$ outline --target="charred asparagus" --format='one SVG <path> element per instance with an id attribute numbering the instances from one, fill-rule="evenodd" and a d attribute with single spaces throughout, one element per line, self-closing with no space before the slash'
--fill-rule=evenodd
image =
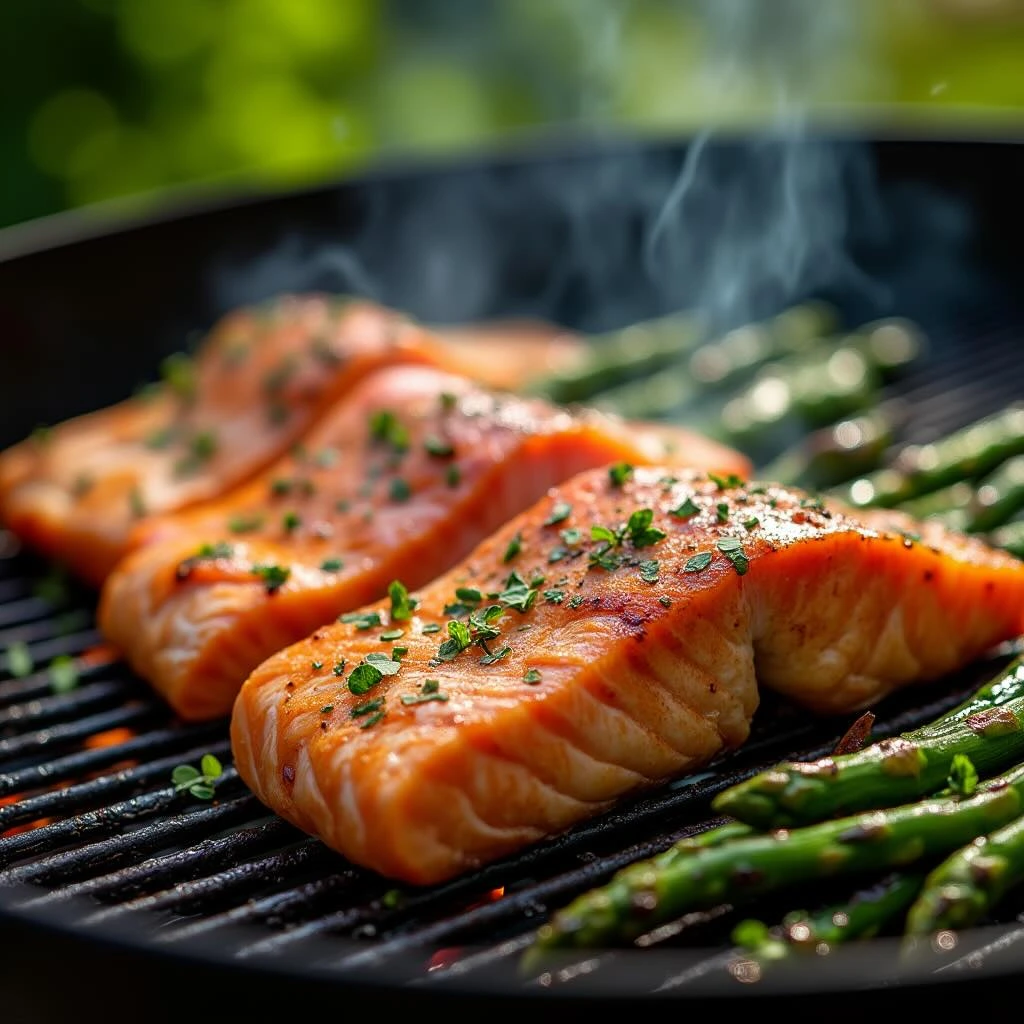
<path id="1" fill-rule="evenodd" d="M 1024 758 L 1024 656 L 1020 656 L 953 710 L 916 730 L 868 746 L 857 752 L 807 763 L 785 762 L 723 791 L 712 801 L 715 811 L 761 828 L 791 827 L 872 808 L 892 806 L 936 792 L 944 785 L 956 755 L 967 756 L 983 777 L 1004 770 Z"/>

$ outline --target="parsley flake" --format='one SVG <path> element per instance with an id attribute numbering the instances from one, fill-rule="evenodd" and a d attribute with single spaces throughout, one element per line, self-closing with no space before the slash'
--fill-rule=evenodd
<path id="1" fill-rule="evenodd" d="M 415 609 L 419 603 L 418 599 L 411 597 L 405 585 L 399 580 L 393 580 L 388 587 L 388 592 L 391 602 L 391 612 L 390 617 L 392 621 L 402 621 L 410 619 Z"/>
<path id="2" fill-rule="evenodd" d="M 646 560 L 641 562 L 639 567 L 641 579 L 645 582 L 650 583 L 655 583 L 658 581 L 659 569 L 659 564 L 657 560 Z"/>
<path id="3" fill-rule="evenodd" d="M 290 568 L 272 564 L 256 564 L 251 567 L 251 571 L 263 581 L 267 593 L 273 593 L 280 589 L 288 580 L 291 574 Z"/>
<path id="4" fill-rule="evenodd" d="M 399 661 L 392 659 L 388 655 L 378 652 L 374 652 L 367 655 L 365 659 L 366 663 L 371 664 L 375 668 L 384 676 L 391 676 L 397 674 L 401 667 Z"/>
<path id="5" fill-rule="evenodd" d="M 506 645 L 496 652 L 485 654 L 480 660 L 480 664 L 485 665 L 490 665 L 504 658 L 511 653 L 512 648 Z"/>
<path id="6" fill-rule="evenodd" d="M 610 466 L 608 471 L 610 481 L 613 487 L 622 487 L 625 483 L 632 475 L 634 471 L 634 467 L 628 463 L 622 462 Z"/>
<path id="7" fill-rule="evenodd" d="M 292 533 L 298 528 L 301 523 L 301 519 L 297 513 L 293 511 L 289 511 L 282 517 L 282 527 L 286 533 Z"/>
<path id="8" fill-rule="evenodd" d="M 543 592 L 543 597 L 545 601 L 557 604 L 561 604 L 565 597 L 564 591 L 557 589 L 548 589 Z"/>
<path id="9" fill-rule="evenodd" d="M 321 570 L 325 572 L 339 572 L 343 567 L 343 561 L 339 558 L 330 558 L 323 561 L 320 566 Z"/>
<path id="10" fill-rule="evenodd" d="M 671 603 L 671 599 L 667 596 L 662 595 L 658 600 L 665 608 L 670 607 Z"/>
<path id="11" fill-rule="evenodd" d="M 749 561 L 738 538 L 732 537 L 720 538 L 716 545 L 718 549 L 733 565 L 738 575 L 743 575 L 748 571 Z"/>
<path id="12" fill-rule="evenodd" d="M 469 647 L 472 641 L 469 627 L 463 623 L 456 621 L 450 621 L 447 626 L 447 631 L 450 639 L 444 641 L 439 647 L 437 658 L 442 661 L 451 661 L 462 651 Z"/>
<path id="13" fill-rule="evenodd" d="M 638 548 L 649 546 L 665 538 L 667 534 L 663 531 L 651 526 L 654 514 L 652 509 L 648 508 L 634 510 L 629 519 L 626 528 L 633 545 Z"/>
<path id="14" fill-rule="evenodd" d="M 414 705 L 433 701 L 446 703 L 450 697 L 439 689 L 439 680 L 433 679 L 426 679 L 418 693 L 402 695 L 400 699 L 403 705 Z"/>
<path id="15" fill-rule="evenodd" d="M 543 525 L 555 525 L 568 519 L 572 512 L 572 508 L 571 504 L 564 502 L 558 502 L 554 504 L 548 517 L 544 520 Z"/>
<path id="16" fill-rule="evenodd" d="M 411 488 L 408 482 L 404 478 L 396 477 L 391 480 L 389 488 L 389 496 L 393 501 L 402 502 L 408 501 L 412 494 Z"/>
<path id="17" fill-rule="evenodd" d="M 684 566 L 684 572 L 691 573 L 695 573 L 703 571 L 710 565 L 713 557 L 712 552 L 699 552 L 688 559 Z"/>
<path id="18" fill-rule="evenodd" d="M 356 718 L 372 714 L 383 708 L 385 701 L 384 697 L 377 697 L 362 703 L 352 708 L 349 715 L 353 718 Z"/>
<path id="19" fill-rule="evenodd" d="M 522 679 L 529 684 L 535 685 L 541 682 L 541 676 L 540 671 L 534 668 L 530 668 L 525 671 Z"/>
<path id="20" fill-rule="evenodd" d="M 260 529 L 264 523 L 264 516 L 261 514 L 251 514 L 249 515 L 240 515 L 232 517 L 228 523 L 229 530 L 234 533 L 247 533 Z"/>
<path id="21" fill-rule="evenodd" d="M 538 592 L 536 588 L 532 588 L 514 570 L 506 580 L 505 588 L 499 595 L 498 599 L 509 607 L 524 613 L 532 607 Z"/>
<path id="22" fill-rule="evenodd" d="M 577 608 L 583 604 L 584 598 L 580 595 L 574 595 L 569 599 L 568 606 L 573 609 Z"/>
<path id="23" fill-rule="evenodd" d="M 340 677 L 344 674 L 347 662 L 343 657 L 342 659 L 335 663 L 332 670 L 334 675 Z"/>
<path id="24" fill-rule="evenodd" d="M 347 683 L 348 689 L 353 695 L 360 696 L 366 693 L 380 682 L 385 673 L 377 666 L 368 662 L 364 662 L 356 667 L 350 674 Z"/>
<path id="25" fill-rule="evenodd" d="M 452 456 L 455 450 L 453 445 L 449 441 L 433 436 L 428 436 L 424 442 L 424 447 L 428 454 L 434 457 L 442 458 Z"/>
<path id="26" fill-rule="evenodd" d="M 670 514 L 681 519 L 688 519 L 699 513 L 700 509 L 691 497 L 687 497 L 678 507 L 670 511 Z"/>
<path id="27" fill-rule="evenodd" d="M 724 502 L 716 503 L 716 517 L 718 523 L 723 524 L 728 521 L 729 513 L 729 505 Z"/>
<path id="28" fill-rule="evenodd" d="M 721 490 L 726 490 L 742 486 L 744 481 L 735 474 L 720 475 L 709 471 L 708 479 L 716 485 Z"/>
<path id="29" fill-rule="evenodd" d="M 399 453 L 405 452 L 409 445 L 409 435 L 407 430 L 390 410 L 377 410 L 371 414 L 369 421 L 369 431 L 372 439 L 386 443 Z"/>
<path id="30" fill-rule="evenodd" d="M 426 623 L 421 628 L 421 634 L 427 635 L 440 632 L 442 627 L 438 624 L 434 623 Z"/>
<path id="31" fill-rule="evenodd" d="M 445 476 L 446 484 L 451 488 L 457 487 L 461 480 L 461 471 L 457 465 L 452 464 L 448 466 Z"/>
<path id="32" fill-rule="evenodd" d="M 748 530 L 752 530 L 758 526 L 760 522 L 759 518 L 755 516 L 752 516 L 745 520 L 744 520 L 742 525 Z"/>
<path id="33" fill-rule="evenodd" d="M 170 775 L 176 792 L 187 792 L 196 799 L 209 800 L 213 798 L 217 781 L 223 775 L 223 768 L 220 762 L 214 755 L 207 753 L 201 759 L 200 768 L 185 764 L 176 766 Z"/>
<path id="34" fill-rule="evenodd" d="M 366 612 L 354 611 L 356 612 L 345 613 L 339 617 L 339 622 L 352 624 L 359 630 L 366 630 L 381 625 L 381 619 L 379 613 L 375 611 L 371 612 Z"/>
<path id="35" fill-rule="evenodd" d="M 522 550 L 522 537 L 521 532 L 517 532 L 510 540 L 504 553 L 502 561 L 506 564 L 513 560 Z"/>

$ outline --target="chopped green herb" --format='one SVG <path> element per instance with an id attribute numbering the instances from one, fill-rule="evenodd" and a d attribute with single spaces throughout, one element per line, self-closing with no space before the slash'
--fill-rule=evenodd
<path id="1" fill-rule="evenodd" d="M 388 444 L 397 452 L 401 453 L 407 450 L 409 445 L 409 435 L 407 429 L 402 425 L 393 412 L 386 410 L 378 410 L 370 415 L 369 428 L 371 438 Z"/>
<path id="2" fill-rule="evenodd" d="M 522 537 L 521 532 L 517 532 L 510 540 L 503 556 L 503 562 L 507 564 L 517 556 L 522 551 Z"/>
<path id="3" fill-rule="evenodd" d="M 564 591 L 557 589 L 548 589 L 543 592 L 543 597 L 545 601 L 557 604 L 561 604 L 565 597 Z"/>
<path id="4" fill-rule="evenodd" d="M 402 646 L 394 646 L 392 649 L 392 656 L 395 660 L 399 660 L 408 653 L 408 647 Z"/>
<path id="5" fill-rule="evenodd" d="M 569 556 L 571 553 L 567 548 L 560 546 L 556 546 L 549 551 L 548 562 L 553 564 Z"/>
<path id="6" fill-rule="evenodd" d="M 311 668 L 315 671 L 322 670 L 323 666 L 323 662 L 318 660 L 311 661 Z"/>
<path id="7" fill-rule="evenodd" d="M 659 529 L 651 526 L 654 514 L 652 509 L 648 508 L 636 509 L 630 516 L 627 525 L 627 530 L 634 546 L 638 548 L 649 546 L 665 538 L 667 534 Z"/>
<path id="8" fill-rule="evenodd" d="M 367 655 L 365 659 L 366 663 L 371 664 L 375 668 L 384 676 L 391 676 L 397 674 L 401 667 L 399 661 L 391 659 L 388 655 L 378 652 L 374 652 Z"/>
<path id="9" fill-rule="evenodd" d="M 422 626 L 420 633 L 426 635 L 440 632 L 442 627 L 438 624 L 434 623 L 427 623 Z"/>
<path id="10" fill-rule="evenodd" d="M 670 514 L 681 519 L 688 519 L 699 513 L 699 506 L 693 501 L 692 497 L 688 497 L 676 508 L 670 511 Z"/>
<path id="11" fill-rule="evenodd" d="M 320 710 L 320 714 L 326 714 L 332 712 L 334 709 L 334 704 L 327 704 L 322 706 Z"/>
<path id="12" fill-rule="evenodd" d="M 568 602 L 568 606 L 571 608 L 577 608 L 583 604 L 584 598 L 580 595 L 573 595 Z"/>
<path id="13" fill-rule="evenodd" d="M 662 595 L 658 600 L 664 607 L 669 607 L 671 604 L 671 599 L 667 596 Z"/>
<path id="14" fill-rule="evenodd" d="M 69 692 L 77 687 L 79 679 L 78 668 L 74 658 L 67 654 L 63 654 L 55 657 L 48 666 L 48 677 L 51 691 L 57 694 L 63 694 Z"/>
<path id="15" fill-rule="evenodd" d="M 742 525 L 748 530 L 752 530 L 758 526 L 760 522 L 759 518 L 755 516 L 752 516 L 745 520 L 744 520 Z"/>
<path id="16" fill-rule="evenodd" d="M 353 669 L 349 676 L 347 683 L 348 689 L 353 695 L 360 696 L 366 693 L 380 682 L 385 675 L 377 666 L 368 662 L 364 662 Z"/>
<path id="17" fill-rule="evenodd" d="M 709 566 L 713 557 L 712 552 L 699 552 L 688 559 L 684 566 L 684 572 L 691 573 L 701 572 Z"/>
<path id="18" fill-rule="evenodd" d="M 190 356 L 182 352 L 177 352 L 170 355 L 163 360 L 160 366 L 160 373 L 163 380 L 170 390 L 184 400 L 189 401 L 195 397 L 197 382 L 196 366 Z"/>
<path id="19" fill-rule="evenodd" d="M 599 548 L 591 552 L 588 557 L 588 565 L 602 568 L 608 571 L 613 571 L 621 565 L 622 557 L 612 551 L 612 546 L 606 543 Z"/>
<path id="20" fill-rule="evenodd" d="M 457 465 L 452 464 L 448 466 L 445 476 L 447 485 L 451 488 L 457 487 L 461 480 L 461 471 Z"/>
<path id="21" fill-rule="evenodd" d="M 271 483 L 270 487 L 271 493 L 275 496 L 282 496 L 290 493 L 294 485 L 293 480 L 286 478 L 275 478 Z"/>
<path id="22" fill-rule="evenodd" d="M 231 558 L 234 553 L 234 549 L 232 545 L 226 542 L 221 541 L 213 544 L 207 543 L 201 545 L 192 559 L 197 560 L 214 560 Z"/>
<path id="23" fill-rule="evenodd" d="M 622 536 L 609 528 L 598 524 L 591 525 L 591 539 L 598 541 L 605 541 L 615 546 L 621 545 Z"/>
<path id="24" fill-rule="evenodd" d="M 426 679 L 418 694 L 403 695 L 400 699 L 403 705 L 414 705 L 431 701 L 447 702 L 449 697 L 439 689 L 440 684 L 438 679 Z"/>
<path id="25" fill-rule="evenodd" d="M 135 518 L 141 518 L 146 515 L 147 510 L 141 491 L 136 487 L 129 492 L 129 504 L 132 516 Z"/>
<path id="26" fill-rule="evenodd" d="M 282 519 L 282 526 L 286 533 L 292 533 L 300 526 L 301 520 L 298 514 L 293 511 L 285 513 Z"/>
<path id="27" fill-rule="evenodd" d="M 362 703 L 352 708 L 349 715 L 354 718 L 361 717 L 379 711 L 384 705 L 385 701 L 385 697 L 377 697 Z"/>
<path id="28" fill-rule="evenodd" d="M 534 574 L 529 581 L 529 586 L 535 589 L 539 588 L 545 581 L 545 577 L 540 574 Z M 496 600 L 500 595 L 494 595 Z"/>
<path id="29" fill-rule="evenodd" d="M 358 726 L 362 729 L 366 729 L 371 728 L 378 724 L 386 715 L 386 709 L 382 708 L 382 709 L 373 714 Z"/>
<path id="30" fill-rule="evenodd" d="M 389 496 L 393 501 L 402 502 L 408 501 L 412 494 L 411 488 L 408 482 L 404 478 L 396 477 L 391 480 L 389 488 Z"/>
<path id="31" fill-rule="evenodd" d="M 448 661 L 453 659 L 470 645 L 472 641 L 469 627 L 459 621 L 450 621 L 447 626 L 449 638 L 440 645 L 437 657 L 442 661 Z"/>
<path id="32" fill-rule="evenodd" d="M 173 427 L 166 426 L 155 430 L 148 434 L 144 442 L 145 446 L 153 450 L 162 450 L 167 448 L 174 439 L 175 433 Z"/>
<path id="33" fill-rule="evenodd" d="M 213 798 L 217 781 L 223 775 L 223 768 L 219 760 L 214 755 L 207 753 L 201 758 L 200 769 L 184 764 L 176 766 L 171 773 L 171 779 L 177 792 L 187 791 L 197 799 L 209 800 Z"/>
<path id="34" fill-rule="evenodd" d="M 347 662 L 346 659 L 342 658 L 334 665 L 332 670 L 334 675 L 340 677 L 344 675 Z"/>
<path id="35" fill-rule="evenodd" d="M 14 677 L 22 678 L 28 675 L 33 671 L 34 663 L 29 647 L 24 641 L 13 641 L 6 649 L 6 663 L 8 672 Z"/>
<path id="36" fill-rule="evenodd" d="M 800 508 L 815 510 L 823 510 L 825 507 L 823 500 L 817 496 L 811 496 L 800 499 Z"/>
<path id="37" fill-rule="evenodd" d="M 561 531 L 560 535 L 565 544 L 572 546 L 576 545 L 582 542 L 583 538 L 583 534 L 581 530 L 577 528 L 568 528 Z"/>
<path id="38" fill-rule="evenodd" d="M 564 521 L 572 514 L 572 508 L 571 504 L 563 502 L 557 502 L 552 508 L 550 514 L 544 521 L 543 525 L 554 525 Z"/>
<path id="39" fill-rule="evenodd" d="M 419 604 L 418 599 L 411 597 L 405 585 L 399 580 L 394 580 L 389 584 L 388 591 L 391 603 L 391 612 L 390 616 L 392 621 L 404 621 L 410 619 L 415 609 Z"/>
<path id="40" fill-rule="evenodd" d="M 272 564 L 260 565 L 262 564 L 252 565 L 251 571 L 256 575 L 261 578 L 268 593 L 276 592 L 287 582 L 291 574 L 290 568 Z"/>
<path id="41" fill-rule="evenodd" d="M 740 477 L 734 474 L 720 475 L 712 472 L 708 472 L 708 479 L 716 485 L 720 490 L 724 490 L 742 486 L 744 482 Z"/>
<path id="42" fill-rule="evenodd" d="M 257 530 L 263 526 L 264 522 L 264 517 L 260 514 L 237 515 L 229 519 L 228 524 L 229 530 L 234 533 L 245 533 Z"/>
<path id="43" fill-rule="evenodd" d="M 639 567 L 642 580 L 649 583 L 654 583 L 658 581 L 659 569 L 659 562 L 656 560 L 646 560 L 641 562 Z"/>
<path id="44" fill-rule="evenodd" d="M 621 462 L 611 466 L 608 471 L 611 484 L 615 487 L 621 487 L 633 475 L 634 467 L 627 463 Z"/>
<path id="45" fill-rule="evenodd" d="M 489 665 L 495 663 L 510 654 L 512 649 L 507 645 L 495 652 L 485 654 L 480 660 L 480 664 L 485 665 Z"/>
<path id="46" fill-rule="evenodd" d="M 289 354 L 283 358 L 277 366 L 265 374 L 262 382 L 264 391 L 268 395 L 278 395 L 298 369 L 298 362 L 294 354 Z"/>
<path id="47" fill-rule="evenodd" d="M 332 447 L 325 447 L 317 452 L 313 460 L 315 465 L 320 468 L 331 468 L 336 464 L 339 458 L 339 453 L 337 449 Z"/>
<path id="48" fill-rule="evenodd" d="M 720 538 L 716 545 L 719 551 L 731 561 L 737 573 L 742 576 L 746 573 L 749 567 L 749 560 L 743 551 L 740 539 L 733 537 Z"/>
<path id="49" fill-rule="evenodd" d="M 455 394 L 448 392 L 441 392 L 439 395 L 440 404 L 443 411 L 451 411 L 456 407 L 457 398 Z"/>
<path id="50" fill-rule="evenodd" d="M 483 643 L 500 635 L 500 629 L 491 624 L 502 616 L 504 609 L 499 605 L 492 605 L 472 612 L 469 617 L 469 626 L 473 642 Z"/>
<path id="51" fill-rule="evenodd" d="M 514 570 L 506 580 L 505 588 L 499 595 L 499 600 L 509 607 L 524 613 L 531 608 L 537 595 L 537 589 L 529 586 Z"/>
<path id="52" fill-rule="evenodd" d="M 454 454 L 455 448 L 449 441 L 441 439 L 435 436 L 428 436 L 424 442 L 424 447 L 428 454 L 432 456 L 441 458 L 448 457 Z"/>
<path id="53" fill-rule="evenodd" d="M 344 614 L 340 616 L 339 622 L 352 624 L 359 630 L 366 630 L 381 625 L 381 619 L 379 613 L 375 611 L 371 612 L 364 612 L 357 611 Z"/>
<path id="54" fill-rule="evenodd" d="M 526 670 L 523 676 L 524 681 L 530 684 L 537 684 L 541 682 L 541 673 L 536 668 L 531 668 Z"/>
<path id="55" fill-rule="evenodd" d="M 478 589 L 465 587 L 460 587 L 456 589 L 456 597 L 462 601 L 474 604 L 478 604 L 483 600 L 483 596 Z"/>
<path id="56" fill-rule="evenodd" d="M 729 512 L 729 505 L 724 502 L 716 503 L 716 518 L 718 523 L 722 524 L 728 522 Z"/>
<path id="57" fill-rule="evenodd" d="M 391 641 L 399 639 L 404 635 L 404 629 L 398 628 L 390 629 L 384 632 L 380 636 L 381 641 Z"/>
<path id="58" fill-rule="evenodd" d="M 333 558 L 325 559 L 320 566 L 321 570 L 325 572 L 339 572 L 343 567 L 343 562 L 341 558 Z"/>

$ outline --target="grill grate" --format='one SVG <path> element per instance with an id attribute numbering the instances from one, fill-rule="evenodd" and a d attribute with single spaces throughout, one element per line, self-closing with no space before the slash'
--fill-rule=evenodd
<path id="1" fill-rule="evenodd" d="M 71 930 L 93 936 L 129 920 L 142 925 L 138 940 L 151 948 L 176 952 L 209 941 L 217 956 L 244 963 L 283 962 L 336 977 L 385 977 L 388 983 L 584 988 L 626 981 L 653 991 L 689 991 L 727 977 L 729 907 L 683 919 L 641 940 L 649 969 L 637 974 L 631 952 L 591 955 L 534 980 L 516 977 L 517 958 L 546 914 L 633 862 L 709 825 L 708 801 L 718 791 L 780 759 L 816 757 L 831 750 L 849 722 L 812 720 L 767 697 L 745 747 L 702 773 L 663 787 L 516 856 L 430 890 L 403 889 L 352 865 L 272 815 L 247 792 L 232 769 L 225 722 L 183 725 L 101 646 L 89 595 L 53 593 L 48 569 L 0 536 L 0 647 L 25 643 L 36 667 L 66 654 L 78 665 L 79 685 L 69 693 L 54 693 L 45 669 L 0 682 L 0 908 L 28 915 L 61 909 Z M 983 324 L 970 331 L 974 344 L 943 352 L 942 337 L 930 358 L 899 386 L 914 414 L 907 440 L 928 440 L 1016 398 L 1017 331 Z M 899 694 L 876 710 L 875 739 L 904 731 L 952 706 L 995 668 L 983 664 L 926 691 Z M 178 763 L 195 763 L 209 751 L 227 765 L 212 804 L 175 791 L 169 776 Z M 1005 934 L 972 950 L 973 964 L 1012 956 L 1024 934 L 1012 903 L 1001 918 Z"/>

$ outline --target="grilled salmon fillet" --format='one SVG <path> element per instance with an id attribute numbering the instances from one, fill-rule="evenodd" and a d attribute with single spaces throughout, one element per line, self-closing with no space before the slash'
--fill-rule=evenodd
<path id="1" fill-rule="evenodd" d="M 584 349 L 584 340 L 553 327 L 526 322 L 452 329 L 444 336 L 427 331 L 401 315 L 368 302 L 312 295 L 286 296 L 263 307 L 235 311 L 217 324 L 191 361 L 178 355 L 167 362 L 164 382 L 131 399 L 41 432 L 0 454 L 0 521 L 30 546 L 62 562 L 88 582 L 99 586 L 123 552 L 133 524 L 151 515 L 175 511 L 218 497 L 270 464 L 370 371 L 395 362 L 426 364 L 464 373 L 492 387 L 515 389 L 549 368 L 563 368 Z"/>
<path id="2" fill-rule="evenodd" d="M 246 680 L 232 713 L 231 736 L 239 774 L 269 807 L 357 863 L 413 884 L 438 882 L 502 856 L 607 808 L 622 795 L 692 770 L 745 741 L 761 685 L 780 691 L 818 714 L 859 709 L 898 687 L 942 676 L 1023 630 L 1024 563 L 934 525 L 884 533 L 796 491 L 692 474 L 680 479 L 668 468 L 639 468 L 627 479 L 603 469 L 584 472 L 557 488 L 479 545 L 465 560 L 415 594 L 415 610 L 379 602 L 362 609 L 359 621 L 332 623 L 268 659 Z"/>
<path id="3" fill-rule="evenodd" d="M 368 377 L 285 458 L 255 480 L 216 502 L 140 524 L 131 542 L 139 546 L 116 566 L 102 589 L 99 610 L 100 627 L 140 675 L 151 682 L 183 717 L 197 719 L 227 714 L 244 679 L 265 657 L 339 615 L 382 596 L 396 576 L 417 587 L 456 562 L 499 525 L 534 501 L 551 486 L 588 467 L 610 463 L 692 462 L 726 471 L 748 468 L 744 456 L 684 431 L 631 425 L 599 413 L 569 413 L 540 400 L 524 400 L 478 388 L 465 378 L 422 367 L 396 367 Z"/>

